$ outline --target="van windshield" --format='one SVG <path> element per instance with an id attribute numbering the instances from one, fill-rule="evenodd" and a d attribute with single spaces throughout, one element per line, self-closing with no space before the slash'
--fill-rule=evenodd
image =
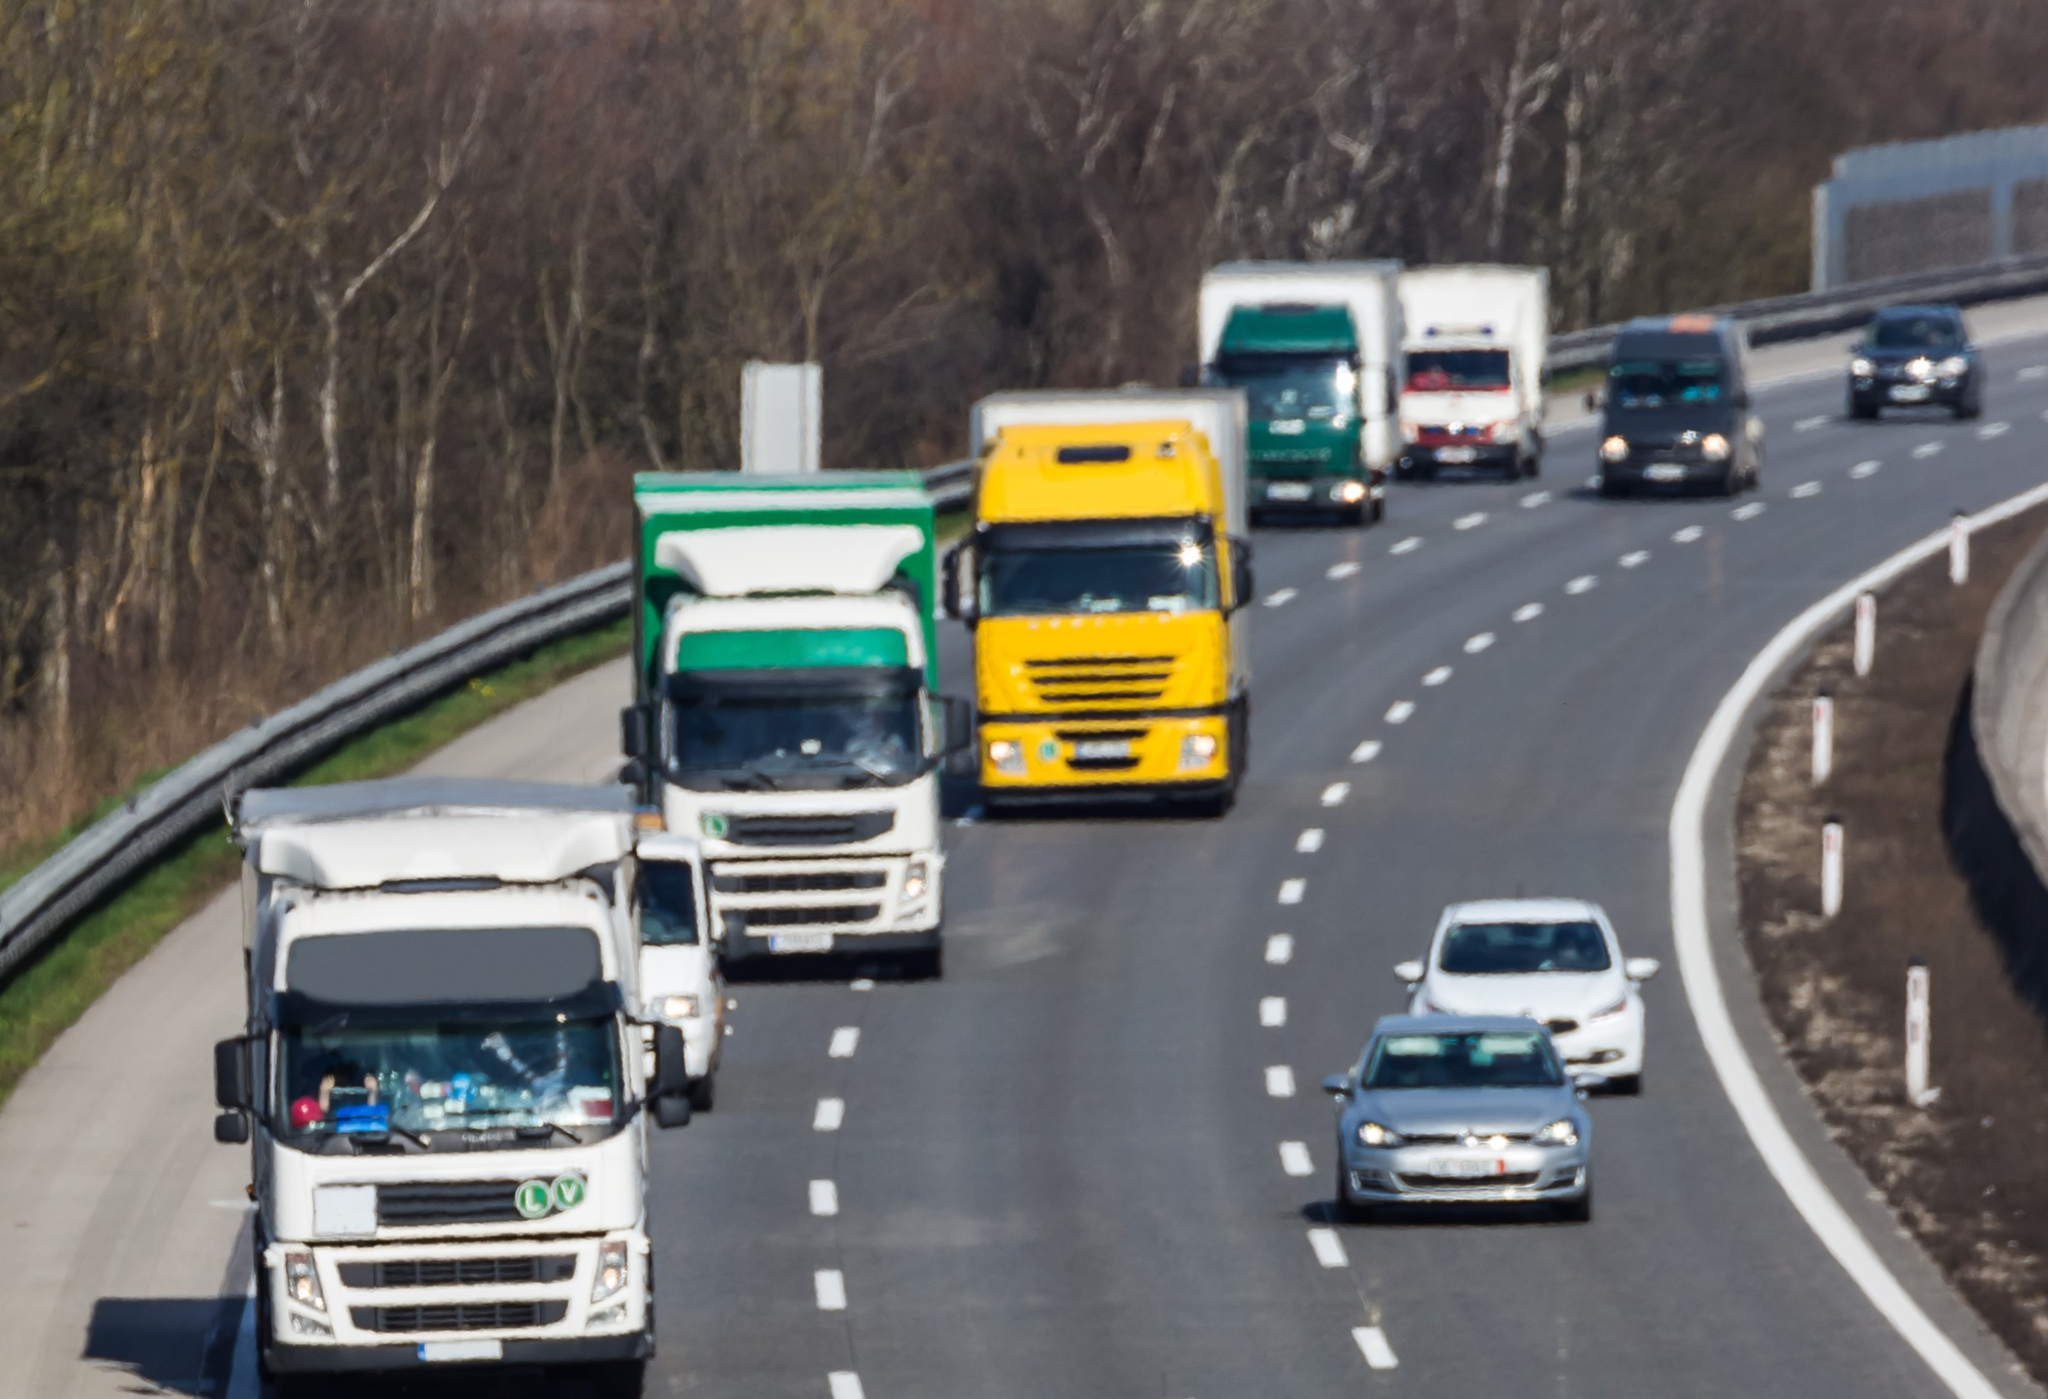
<path id="1" fill-rule="evenodd" d="M 1616 362 L 1609 371 L 1609 403 L 1620 409 L 1650 409 L 1720 402 L 1724 395 L 1724 365 L 1715 358 L 1674 360 L 1660 359 L 1635 359 Z"/>

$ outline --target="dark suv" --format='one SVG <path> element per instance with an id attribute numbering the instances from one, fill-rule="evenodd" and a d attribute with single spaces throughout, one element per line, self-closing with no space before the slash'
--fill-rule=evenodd
<path id="1" fill-rule="evenodd" d="M 1982 411 L 1983 367 L 1976 347 L 1971 343 L 1960 310 L 1951 306 L 1897 306 L 1880 311 L 1855 349 L 1849 368 L 1848 413 L 1855 419 L 1875 419 L 1884 406 L 1946 406 L 1958 418 L 1977 418 Z"/>

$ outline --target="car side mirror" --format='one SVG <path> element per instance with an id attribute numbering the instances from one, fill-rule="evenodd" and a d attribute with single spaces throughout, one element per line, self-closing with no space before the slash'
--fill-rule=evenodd
<path id="1" fill-rule="evenodd" d="M 1632 981 L 1645 981 L 1655 976 L 1661 968 L 1660 960 L 1652 957 L 1632 957 L 1624 959 L 1624 973 Z"/>
<path id="2" fill-rule="evenodd" d="M 1325 1078 L 1322 1082 L 1323 1091 L 1335 1097 L 1347 1097 L 1351 1090 L 1350 1084 L 1347 1076 L 1343 1074 L 1334 1074 Z"/>
<path id="3" fill-rule="evenodd" d="M 1426 975 L 1423 963 L 1418 960 L 1407 960 L 1395 964 L 1394 971 L 1398 978 L 1411 986 L 1422 981 Z"/>
<path id="4" fill-rule="evenodd" d="M 214 1140 L 220 1144 L 246 1144 L 250 1137 L 250 1128 L 247 1116 L 242 1111 L 227 1111 L 217 1115 L 214 1124 Z"/>
<path id="5" fill-rule="evenodd" d="M 219 1107 L 241 1113 L 253 1110 L 254 1098 L 248 1039 L 240 1036 L 216 1042 L 214 1053 L 214 1067 L 216 1102 Z"/>
<path id="6" fill-rule="evenodd" d="M 943 721 L 943 742 L 941 750 L 941 757 L 951 757 L 972 748 L 974 737 L 974 709 L 970 700 L 956 696 L 941 697 Z"/>

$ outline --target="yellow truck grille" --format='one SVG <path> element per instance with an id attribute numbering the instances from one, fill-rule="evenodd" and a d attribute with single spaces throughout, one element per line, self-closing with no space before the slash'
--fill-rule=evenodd
<path id="1" fill-rule="evenodd" d="M 1177 666 L 1173 656 L 1109 655 L 1025 661 L 1028 679 L 1039 701 L 1049 706 L 1072 705 L 1081 706 L 1120 702 L 1140 703 L 1156 701 L 1164 694 Z"/>

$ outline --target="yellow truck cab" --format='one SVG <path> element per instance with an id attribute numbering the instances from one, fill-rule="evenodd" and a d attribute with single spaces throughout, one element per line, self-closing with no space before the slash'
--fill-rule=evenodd
<path id="1" fill-rule="evenodd" d="M 972 436 L 980 463 L 973 531 L 946 559 L 946 608 L 973 628 L 982 800 L 993 807 L 1045 800 L 1158 799 L 1190 802 L 1218 816 L 1229 808 L 1241 780 L 1248 746 L 1250 549 L 1245 539 L 1245 400 L 1241 391 L 1009 393 L 976 404 Z"/>

